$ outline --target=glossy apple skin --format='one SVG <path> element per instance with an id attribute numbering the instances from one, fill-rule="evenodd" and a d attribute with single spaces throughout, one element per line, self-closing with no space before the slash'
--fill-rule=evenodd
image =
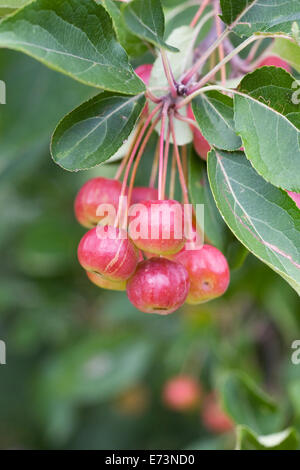
<path id="1" fill-rule="evenodd" d="M 190 281 L 190 290 L 187 299 L 187 304 L 198 304 L 203 303 L 218 297 L 224 294 L 228 287 L 230 279 L 230 273 L 227 261 L 223 254 L 216 248 L 210 245 L 205 244 L 200 250 L 186 250 L 179 253 L 174 258 L 174 260 L 182 264 L 186 269 L 189 275 Z"/>
<path id="2" fill-rule="evenodd" d="M 104 289 L 119 291 L 125 291 L 126 289 L 126 281 L 113 281 L 104 277 L 101 275 L 94 272 L 89 272 L 87 271 L 86 273 L 91 282 L 97 286 Z"/>
<path id="3" fill-rule="evenodd" d="M 193 133 L 194 138 L 193 141 L 194 147 L 197 153 L 203 160 L 207 160 L 207 155 L 211 148 L 207 140 L 205 139 L 200 130 L 196 129 L 194 126 L 190 126 Z M 187 110 L 187 115 L 189 119 L 191 119 L 196 122 L 192 109 L 191 105 L 188 105 Z"/>
<path id="4" fill-rule="evenodd" d="M 149 200 L 147 201 L 142 201 L 137 205 L 132 205 L 131 210 L 136 208 L 137 212 L 136 216 L 133 215 L 129 217 L 129 234 L 136 246 L 143 251 L 159 255 L 166 255 L 175 253 L 179 251 L 183 248 L 185 241 L 184 235 L 183 206 L 178 201 L 172 200 Z M 134 233 L 134 219 L 140 222 L 139 227 L 142 227 L 143 232 L 139 235 Z M 160 216 L 160 211 L 166 210 L 165 215 Z"/>
<path id="5" fill-rule="evenodd" d="M 131 203 L 131 204 L 135 204 L 140 203 L 146 200 L 157 200 L 158 198 L 158 191 L 156 188 L 146 187 L 134 187 L 132 192 Z"/>
<path id="6" fill-rule="evenodd" d="M 212 393 L 205 399 L 202 412 L 202 420 L 205 427 L 210 431 L 216 434 L 220 434 L 228 432 L 233 430 L 234 426 L 233 422 L 229 416 L 223 411 L 219 402 L 219 401 L 214 393 Z"/>
<path id="7" fill-rule="evenodd" d="M 271 66 L 280 67 L 284 69 L 288 72 L 291 73 L 292 70 L 290 66 L 287 62 L 280 58 L 276 56 L 268 56 L 258 63 L 257 68 L 260 68 L 264 66 Z"/>
<path id="8" fill-rule="evenodd" d="M 201 390 L 200 386 L 197 381 L 193 378 L 185 375 L 181 375 L 173 378 L 168 381 L 165 385 L 163 392 L 163 400 L 166 405 L 171 409 L 178 411 L 189 411 L 195 409 L 199 404 L 201 396 Z"/>
<path id="9" fill-rule="evenodd" d="M 82 187 L 76 197 L 74 207 L 76 217 L 79 223 L 85 227 L 91 228 L 98 224 L 106 216 L 97 216 L 97 210 L 100 204 L 111 204 L 117 213 L 122 184 L 119 181 L 102 177 L 98 177 L 88 180 Z"/>
<path id="10" fill-rule="evenodd" d="M 78 260 L 82 267 L 87 271 L 91 271 L 99 274 L 108 279 L 116 281 L 123 281 L 128 279 L 135 271 L 138 261 L 139 254 L 131 241 L 127 236 L 127 233 L 120 229 L 114 229 L 108 225 L 105 229 L 112 230 L 116 230 L 116 238 L 106 238 L 100 237 L 97 233 L 97 227 L 90 230 L 84 235 L 79 244 L 78 251 Z M 117 238 L 121 236 L 125 239 Z"/>
<path id="11" fill-rule="evenodd" d="M 178 309 L 185 301 L 188 294 L 190 283 L 186 269 L 181 265 L 165 258 L 152 258 L 139 264 L 135 273 L 130 279 L 127 284 L 127 294 L 130 301 L 136 308 L 146 313 L 154 313 L 162 315 L 166 315 L 171 313 Z"/>
<path id="12" fill-rule="evenodd" d="M 287 191 L 289 195 L 294 201 L 299 209 L 300 209 L 300 193 L 298 193 Z"/>

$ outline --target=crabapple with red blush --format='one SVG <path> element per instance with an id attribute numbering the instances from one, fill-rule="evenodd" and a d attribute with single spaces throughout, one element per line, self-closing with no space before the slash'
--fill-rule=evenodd
<path id="1" fill-rule="evenodd" d="M 85 227 L 90 228 L 95 226 L 106 218 L 106 213 L 100 214 L 98 209 L 103 205 L 111 205 L 114 213 L 118 211 L 119 200 L 122 184 L 117 180 L 101 177 L 97 177 L 87 181 L 80 189 L 76 197 L 74 207 L 75 211 L 75 215 L 79 223 Z M 109 220 L 109 223 L 113 223 L 113 220 Z"/>
<path id="2" fill-rule="evenodd" d="M 205 244 L 202 248 L 194 250 L 184 250 L 172 259 L 182 264 L 186 269 L 189 275 L 190 283 L 190 288 L 187 300 L 187 304 L 198 304 L 203 303 L 218 297 L 224 294 L 228 287 L 230 279 L 230 273 L 228 263 L 225 257 L 216 247 Z"/>
<path id="3" fill-rule="evenodd" d="M 138 251 L 128 237 L 126 232 L 121 229 L 108 226 L 100 228 L 102 233 L 99 232 L 100 227 L 96 227 L 90 230 L 84 235 L 79 244 L 78 251 L 78 258 L 81 265 L 85 270 L 94 272 L 108 279 L 115 281 L 123 281 L 128 279 L 134 272 L 138 263 L 139 255 Z"/>
<path id="4" fill-rule="evenodd" d="M 166 315 L 171 313 L 178 309 L 185 301 L 188 294 L 190 283 L 186 269 L 180 264 L 165 258 L 152 258 L 138 264 L 136 271 L 127 283 L 127 294 L 130 301 L 136 308 L 146 313 L 154 313 L 162 315 Z"/>
<path id="5" fill-rule="evenodd" d="M 184 229 L 184 213 L 182 204 L 175 200 L 147 200 L 130 206 L 129 221 L 130 219 L 128 230 L 130 236 L 138 248 L 146 252 L 161 255 L 166 255 L 175 253 L 179 251 L 183 248 L 185 242 Z"/>
<path id="6" fill-rule="evenodd" d="M 189 411 L 195 409 L 199 404 L 201 396 L 201 389 L 200 385 L 194 378 L 187 375 L 179 375 L 168 380 L 165 385 L 163 391 L 163 401 L 167 407 L 176 411 Z"/>

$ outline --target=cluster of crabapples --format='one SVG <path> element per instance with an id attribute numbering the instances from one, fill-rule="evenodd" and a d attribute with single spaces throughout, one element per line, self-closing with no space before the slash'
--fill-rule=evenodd
<path id="1" fill-rule="evenodd" d="M 103 204 L 110 204 L 118 211 L 122 183 L 116 180 L 99 177 L 87 181 L 80 190 L 75 201 L 75 213 L 78 221 L 84 226 L 91 229 L 81 239 L 78 249 L 78 258 L 81 265 L 86 271 L 89 279 L 99 287 L 115 290 L 127 290 L 128 299 L 140 310 L 147 313 L 169 314 L 178 309 L 185 301 L 192 304 L 202 303 L 222 295 L 227 289 L 229 282 L 229 270 L 226 258 L 218 249 L 210 245 L 204 245 L 198 249 L 188 249 L 188 242 L 185 238 L 183 227 L 184 214 L 178 201 L 167 199 L 161 200 L 157 199 L 157 189 L 145 187 L 133 187 L 131 199 L 133 209 L 142 205 L 143 210 L 138 222 L 147 226 L 149 236 L 134 238 L 133 233 L 134 219 L 128 226 L 128 231 L 113 225 L 100 225 L 105 216 L 97 216 L 97 208 Z M 165 206 L 173 216 L 166 221 L 159 213 L 163 214 Z M 168 232 L 168 238 L 164 238 L 164 223 L 170 224 Z M 181 237 L 176 236 L 176 226 L 182 226 Z M 153 233 L 157 234 L 155 238 L 150 237 Z"/>
<path id="2" fill-rule="evenodd" d="M 170 141 L 164 143 L 164 138 L 160 137 L 161 150 L 158 189 L 152 184 L 148 187 L 134 187 L 134 179 L 138 165 L 147 141 L 147 136 L 142 143 L 143 131 L 141 139 L 137 138 L 131 155 L 123 159 L 115 179 L 109 179 L 101 177 L 90 179 L 80 190 L 75 201 L 75 214 L 78 221 L 85 227 L 90 229 L 84 236 L 79 244 L 78 253 L 79 262 L 86 271 L 90 280 L 99 287 L 114 290 L 126 290 L 129 299 L 135 307 L 144 312 L 165 315 L 173 312 L 186 302 L 190 304 L 199 304 L 221 296 L 228 288 L 230 276 L 227 260 L 217 248 L 208 244 L 195 246 L 195 239 L 199 239 L 198 228 L 193 217 L 189 223 L 193 229 L 188 239 L 184 228 L 186 223 L 183 205 L 172 197 L 165 198 L 166 173 L 168 149 Z M 189 103 L 186 109 L 186 118 L 193 132 L 193 145 L 198 155 L 205 161 L 211 146 L 196 126 L 192 109 Z M 125 195 L 128 200 L 126 211 L 133 208 L 132 214 L 138 215 L 138 223 L 134 224 L 134 217 L 130 215 L 125 217 L 125 223 L 120 224 L 120 206 Z M 289 65 L 277 57 L 266 57 L 257 66 L 273 65 L 290 70 Z M 177 163 L 183 194 L 187 193 L 173 126 L 172 136 L 174 148 L 177 149 Z M 146 64 L 135 69 L 138 76 L 148 85 L 151 73 L 152 65 Z M 147 103 L 141 115 L 141 123 L 146 131 L 156 113 L 150 113 Z M 98 211 L 102 207 L 111 206 L 115 211 L 115 215 L 107 217 L 105 210 Z M 155 119 L 146 135 L 151 134 L 160 118 Z M 127 186 L 128 175 L 134 161 L 130 185 Z M 127 165 L 122 183 L 118 180 L 124 169 L 124 165 Z M 135 238 L 133 227 L 137 228 L 139 224 L 139 236 Z M 167 220 L 162 215 L 166 211 L 170 214 Z M 177 227 L 182 227 L 180 237 L 177 232 Z M 168 121 L 171 130 L 172 116 Z M 290 194 L 295 200 L 298 195 Z M 165 233 L 166 224 L 168 229 L 166 238 Z M 136 150 L 138 153 L 134 162 Z M 138 207 L 144 208 L 139 212 Z"/>
<path id="3" fill-rule="evenodd" d="M 174 411 L 179 412 L 194 412 L 200 409 L 201 413 L 202 422 L 207 430 L 215 434 L 219 434 L 228 432 L 232 430 L 235 424 L 222 408 L 220 401 L 216 392 L 212 392 L 205 394 L 201 385 L 195 377 L 183 374 L 172 377 L 165 383 L 162 394 L 162 398 L 165 406 Z"/>

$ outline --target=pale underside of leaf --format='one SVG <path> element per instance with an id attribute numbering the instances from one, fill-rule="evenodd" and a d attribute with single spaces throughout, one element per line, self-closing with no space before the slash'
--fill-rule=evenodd
<path id="1" fill-rule="evenodd" d="M 246 247 L 252 253 L 267 264 L 289 282 L 300 295 L 300 211 L 286 193 L 268 183 L 257 174 L 241 152 L 229 153 L 215 150 L 209 153 L 208 164 L 209 178 L 213 194 L 219 209 L 226 223 L 235 235 Z"/>
<path id="2" fill-rule="evenodd" d="M 296 126 L 285 116 L 274 109 L 267 106 L 263 103 L 247 95 L 240 96 L 239 94 L 234 96 L 235 106 L 235 125 L 237 133 L 241 136 L 246 155 L 258 173 L 274 185 L 281 188 L 296 192 L 300 192 L 300 133 Z"/>

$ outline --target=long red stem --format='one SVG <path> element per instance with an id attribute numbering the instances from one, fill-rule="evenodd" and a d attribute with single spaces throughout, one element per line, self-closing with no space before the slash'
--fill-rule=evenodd
<path id="1" fill-rule="evenodd" d="M 208 48 L 206 52 L 200 57 L 198 61 L 196 61 L 194 65 L 183 75 L 181 82 L 185 85 L 189 82 L 198 70 L 201 65 L 205 63 L 208 58 L 225 38 L 228 34 L 228 30 L 224 30 L 224 31 L 215 42 L 212 46 Z"/>
<path id="2" fill-rule="evenodd" d="M 165 197 L 166 183 L 168 166 L 168 162 L 170 143 L 170 136 L 171 132 L 170 128 L 170 124 L 169 122 L 165 148 L 164 160 L 163 179 L 162 198 L 163 200 Z"/>
<path id="3" fill-rule="evenodd" d="M 188 190 L 187 187 L 185 180 L 182 164 L 176 139 L 175 129 L 174 126 L 173 114 L 171 111 L 170 116 L 170 126 L 175 154 L 179 174 L 179 178 L 182 190 L 184 202 L 185 204 L 189 204 Z"/>
<path id="4" fill-rule="evenodd" d="M 177 90 L 175 86 L 175 81 L 166 52 L 162 49 L 160 51 L 165 74 L 167 79 L 172 97 L 176 98 L 177 96 Z"/>
<path id="5" fill-rule="evenodd" d="M 123 180 L 120 196 L 120 197 L 121 202 L 125 194 L 129 173 L 135 156 L 146 130 L 152 119 L 162 107 L 162 103 L 161 103 L 155 107 L 146 120 L 144 124 L 136 141 L 133 149 L 128 161 Z M 118 212 L 116 217 L 115 226 L 116 227 L 118 226 L 119 222 L 120 215 L 121 209 L 121 205 L 119 204 Z"/>
<path id="6" fill-rule="evenodd" d="M 192 28 L 196 25 L 198 21 L 205 9 L 208 4 L 209 4 L 210 0 L 203 0 L 203 1 L 196 14 L 192 20 L 190 24 L 190 28 L 191 26 Z"/>
<path id="7" fill-rule="evenodd" d="M 163 179 L 164 157 L 164 147 L 165 129 L 165 125 L 167 116 L 168 104 L 169 103 L 165 102 L 162 112 L 161 128 L 160 139 L 159 161 L 159 172 L 158 193 L 158 199 L 160 200 L 162 199 L 163 191 Z"/>
<path id="8" fill-rule="evenodd" d="M 122 160 L 116 173 L 115 178 L 117 180 L 119 180 L 123 172 L 127 162 L 129 158 L 139 134 L 142 128 L 143 124 L 142 121 L 137 127 L 131 144 L 129 149 L 127 153 Z"/>
<path id="9" fill-rule="evenodd" d="M 158 139 L 153 162 L 152 167 L 151 174 L 150 178 L 149 185 L 150 188 L 154 188 L 158 170 L 159 152 L 159 139 Z"/>
<path id="10" fill-rule="evenodd" d="M 143 141 L 141 145 L 133 166 L 128 192 L 128 207 L 130 206 L 132 194 L 133 187 L 136 176 L 137 170 L 142 156 L 144 152 L 146 146 L 153 132 L 155 127 L 159 121 L 160 120 L 160 116 L 158 116 L 153 122 L 147 132 Z"/>
<path id="11" fill-rule="evenodd" d="M 182 189 L 183 201 L 186 206 L 186 210 L 188 211 L 190 207 L 189 202 L 188 189 L 186 183 L 184 172 L 182 165 L 178 147 L 177 145 L 174 125 L 173 116 L 173 111 L 170 114 L 170 127 L 172 135 L 174 149 L 175 155 L 177 162 L 177 166 L 179 174 L 180 184 Z M 187 224 L 188 235 L 187 239 L 192 239 L 193 230 L 192 225 L 192 219 L 189 212 L 184 211 L 184 219 L 185 229 Z M 187 215 L 187 220 L 185 219 Z"/>
<path id="12" fill-rule="evenodd" d="M 176 172 L 176 159 L 174 147 L 173 146 L 173 151 L 171 169 L 170 181 L 169 190 L 169 199 L 174 199 L 175 190 Z"/>

